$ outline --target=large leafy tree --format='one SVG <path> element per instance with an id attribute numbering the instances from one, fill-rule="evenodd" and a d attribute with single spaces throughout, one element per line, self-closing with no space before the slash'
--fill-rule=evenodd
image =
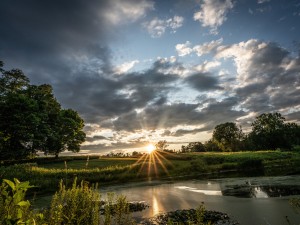
<path id="1" fill-rule="evenodd" d="M 0 119 L 0 158 L 6 159 L 23 158 L 33 155 L 39 150 L 49 154 L 53 154 L 57 156 L 61 152 L 65 150 L 76 152 L 80 151 L 80 145 L 85 139 L 85 135 L 82 130 L 84 125 L 83 121 L 75 110 L 67 109 L 69 110 L 62 109 L 60 105 L 54 97 L 52 87 L 46 84 L 42 85 L 30 85 L 29 79 L 19 70 L 4 71 L 2 62 L 0 62 Z"/>
<path id="2" fill-rule="evenodd" d="M 220 124 L 216 126 L 213 132 L 213 134 L 212 139 L 218 143 L 220 147 L 223 151 L 235 151 L 239 150 L 239 144 L 243 138 L 243 134 L 241 128 L 238 127 L 235 123 L 231 122 L 227 122 L 227 123 Z"/>
<path id="3" fill-rule="evenodd" d="M 53 125 L 53 127 L 44 147 L 44 152 L 47 154 L 52 154 L 57 157 L 60 152 L 67 150 L 74 152 L 80 152 L 80 145 L 85 139 L 85 134 L 82 130 L 84 126 L 84 121 L 80 117 L 77 112 L 71 109 L 61 110 L 57 120 Z"/>
<path id="4" fill-rule="evenodd" d="M 294 124 L 286 124 L 285 119 L 281 114 L 276 112 L 277 113 L 265 113 L 260 115 L 256 119 L 252 124 L 252 130 L 249 136 L 253 145 L 255 146 L 255 149 L 269 149 L 274 150 L 278 148 L 290 148 L 293 140 L 289 140 L 293 135 L 293 131 L 297 129 L 298 125 Z"/>

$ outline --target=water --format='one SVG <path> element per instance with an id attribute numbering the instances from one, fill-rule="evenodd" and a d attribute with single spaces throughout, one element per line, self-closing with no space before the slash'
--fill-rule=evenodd
<path id="1" fill-rule="evenodd" d="M 297 213 L 287 201 L 292 197 L 300 197 L 300 176 L 286 176 L 284 177 L 267 177 L 245 178 L 231 178 L 210 180 L 208 181 L 194 180 L 175 182 L 152 182 L 136 183 L 109 187 L 101 190 L 102 194 L 109 192 L 113 192 L 119 195 L 125 195 L 129 201 L 146 201 L 151 207 L 141 212 L 135 213 L 135 217 L 146 218 L 152 217 L 159 213 L 181 209 L 186 209 L 195 208 L 203 202 L 206 209 L 220 211 L 228 214 L 232 219 L 237 221 L 242 225 L 278 225 L 291 224 L 300 225 L 300 212 Z"/>

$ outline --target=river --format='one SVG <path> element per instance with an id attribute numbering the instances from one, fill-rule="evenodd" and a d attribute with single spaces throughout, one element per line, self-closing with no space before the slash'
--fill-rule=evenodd
<path id="1" fill-rule="evenodd" d="M 149 208 L 141 212 L 135 213 L 135 216 L 141 218 L 148 218 L 163 212 L 172 211 L 179 209 L 186 209 L 195 208 L 203 202 L 206 209 L 227 213 L 231 219 L 238 221 L 242 225 L 282 225 L 287 224 L 296 225 L 300 225 L 300 211 L 297 212 L 289 203 L 289 199 L 296 196 L 300 198 L 300 176 L 286 176 L 282 177 L 262 177 L 213 179 L 204 181 L 202 180 L 196 180 L 165 182 L 152 181 L 136 183 L 107 187 L 100 190 L 104 196 L 107 192 L 113 192 L 118 195 L 125 195 L 129 201 L 144 201 L 149 204 Z"/>

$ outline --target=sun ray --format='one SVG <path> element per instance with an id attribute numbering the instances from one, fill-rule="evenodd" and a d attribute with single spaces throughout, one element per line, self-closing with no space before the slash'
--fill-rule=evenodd
<path id="1" fill-rule="evenodd" d="M 170 175 L 169 172 L 166 167 L 162 161 L 159 157 L 158 154 L 155 154 L 156 159 L 159 163 L 163 169 L 166 174 L 169 175 Z"/>
<path id="2" fill-rule="evenodd" d="M 135 163 L 130 167 L 130 171 L 131 170 L 137 167 L 138 167 L 138 171 L 136 175 L 138 177 L 141 173 L 143 177 L 144 176 L 147 175 L 150 180 L 152 176 L 153 177 L 158 178 L 162 172 L 167 175 L 170 176 L 167 165 L 174 165 L 169 161 L 168 156 L 170 156 L 174 157 L 174 154 L 173 154 L 163 151 L 156 150 L 155 146 L 151 143 L 145 147 L 147 149 L 148 153 L 143 155 L 139 157 Z"/>

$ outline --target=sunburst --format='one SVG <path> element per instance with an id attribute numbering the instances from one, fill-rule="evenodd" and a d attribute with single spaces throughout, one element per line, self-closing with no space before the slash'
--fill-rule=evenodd
<path id="1" fill-rule="evenodd" d="M 153 152 L 156 148 L 153 144 L 149 144 L 149 146 L 148 144 L 146 148 L 148 153 L 149 154 L 153 153 Z"/>
<path id="2" fill-rule="evenodd" d="M 150 144 L 145 147 L 147 151 L 148 154 L 144 154 L 133 164 L 131 168 L 133 169 L 134 168 L 139 167 L 139 169 L 137 175 L 138 176 L 142 174 L 147 173 L 148 178 L 151 179 L 154 175 L 154 177 L 158 178 L 160 174 L 170 175 L 168 170 L 168 166 L 173 166 L 171 162 L 165 157 L 166 155 L 171 154 L 166 152 L 156 150 L 155 146 L 152 144 Z"/>

